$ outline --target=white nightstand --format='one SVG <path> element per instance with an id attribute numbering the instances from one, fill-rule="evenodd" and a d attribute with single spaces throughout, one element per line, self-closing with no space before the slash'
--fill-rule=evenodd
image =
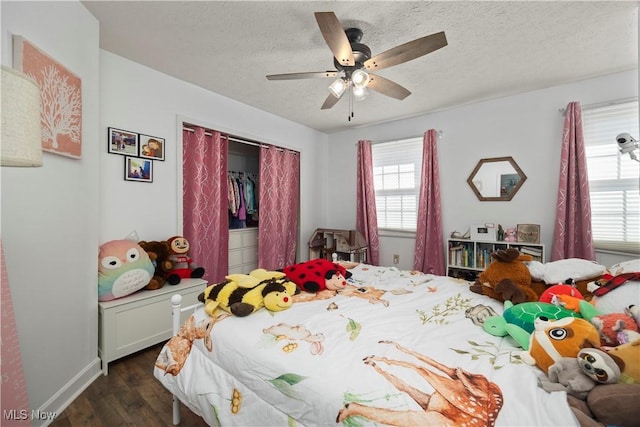
<path id="1" fill-rule="evenodd" d="M 115 360 L 168 339 L 172 336 L 171 296 L 178 293 L 182 296 L 182 306 L 187 306 L 197 303 L 197 296 L 207 287 L 207 282 L 202 279 L 182 279 L 178 285 L 165 284 L 160 290 L 143 290 L 119 299 L 99 303 L 99 338 L 98 349 L 104 375 L 108 375 L 108 364 Z M 185 321 L 189 314 L 184 313 L 182 321 Z"/>

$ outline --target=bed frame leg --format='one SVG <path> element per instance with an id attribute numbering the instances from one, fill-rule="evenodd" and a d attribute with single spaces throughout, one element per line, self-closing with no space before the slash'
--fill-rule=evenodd
<path id="1" fill-rule="evenodd" d="M 180 294 L 176 294 L 171 297 L 172 311 L 172 323 L 173 337 L 178 333 L 180 329 L 181 313 L 181 303 L 182 297 Z M 172 408 L 173 425 L 180 425 L 180 402 L 178 398 L 173 394 L 172 399 L 173 403 Z"/>
<path id="2" fill-rule="evenodd" d="M 180 402 L 178 398 L 174 395 L 172 396 L 173 402 L 173 425 L 179 425 L 181 420 L 180 411 Z"/>

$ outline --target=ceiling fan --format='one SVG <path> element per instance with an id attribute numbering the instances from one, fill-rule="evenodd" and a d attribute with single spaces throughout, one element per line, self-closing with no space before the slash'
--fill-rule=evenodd
<path id="1" fill-rule="evenodd" d="M 402 86 L 390 80 L 370 72 L 379 70 L 410 61 L 446 46 L 447 42 L 444 32 L 439 32 L 402 44 L 372 57 L 370 47 L 360 43 L 363 33 L 359 28 L 350 28 L 344 29 L 333 12 L 315 12 L 315 17 L 321 32 L 334 57 L 335 70 L 316 72 L 307 72 L 267 75 L 267 80 L 289 80 L 315 78 L 327 78 L 338 77 L 329 87 L 330 93 L 320 109 L 330 109 L 339 101 L 347 89 L 351 88 L 351 94 L 358 100 L 366 98 L 368 88 L 387 96 L 401 100 L 408 96 L 412 93 Z"/>

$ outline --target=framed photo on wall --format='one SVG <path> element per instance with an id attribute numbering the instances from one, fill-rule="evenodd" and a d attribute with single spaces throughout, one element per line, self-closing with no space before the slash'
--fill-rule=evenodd
<path id="1" fill-rule="evenodd" d="M 165 139 L 157 137 L 141 134 L 139 144 L 139 157 L 154 160 L 165 161 Z"/>
<path id="2" fill-rule="evenodd" d="M 131 181 L 146 182 L 150 183 L 153 182 L 153 162 L 154 161 L 137 157 L 125 156 L 125 181 Z"/>
<path id="3" fill-rule="evenodd" d="M 139 135 L 136 133 L 120 129 L 109 127 L 108 130 L 108 153 L 130 156 L 138 156 L 139 139 Z"/>

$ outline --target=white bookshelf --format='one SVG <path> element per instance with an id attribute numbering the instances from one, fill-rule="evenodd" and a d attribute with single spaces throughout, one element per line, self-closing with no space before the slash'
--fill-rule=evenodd
<path id="1" fill-rule="evenodd" d="M 447 244 L 447 275 L 453 277 L 461 277 L 471 279 L 486 268 L 491 261 L 491 253 L 498 250 L 504 250 L 508 248 L 516 248 L 522 253 L 531 255 L 534 261 L 544 262 L 545 258 L 545 249 L 544 244 L 540 244 L 521 242 L 487 241 L 464 239 L 448 239 Z"/>

